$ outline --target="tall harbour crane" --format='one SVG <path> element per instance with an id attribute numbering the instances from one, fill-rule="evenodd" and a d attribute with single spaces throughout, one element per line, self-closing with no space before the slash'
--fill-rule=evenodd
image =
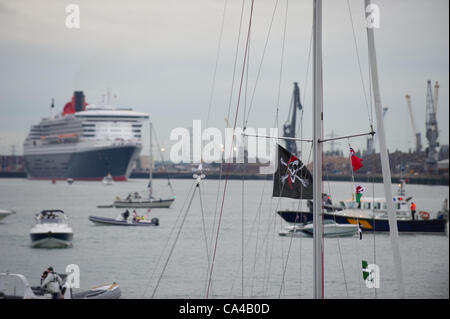
<path id="1" fill-rule="evenodd" d="M 439 135 L 438 131 L 436 115 L 436 109 L 435 100 L 437 104 L 437 100 L 436 95 L 433 100 L 433 94 L 430 80 L 428 80 L 427 83 L 426 114 L 426 135 L 428 142 L 427 155 L 425 161 L 425 170 L 433 172 L 437 172 L 438 150 L 439 144 L 437 140 Z M 439 86 L 435 87 L 436 94 Z"/>
<path id="2" fill-rule="evenodd" d="M 287 122 L 283 126 L 283 136 L 286 137 L 291 137 L 291 138 L 295 137 L 296 131 L 296 126 L 297 110 L 302 111 L 303 107 L 300 101 L 300 90 L 297 82 L 294 82 L 294 89 L 291 101 L 291 105 L 289 113 L 289 118 Z M 288 151 L 299 156 L 297 152 L 297 145 L 295 140 L 286 140 L 286 146 Z"/>
<path id="3" fill-rule="evenodd" d="M 436 82 L 434 88 L 434 111 L 437 116 L 438 99 L 438 92 L 440 87 L 437 81 Z"/>
<path id="4" fill-rule="evenodd" d="M 418 152 L 420 152 L 422 148 L 421 139 L 421 133 L 417 132 L 417 131 L 414 119 L 411 103 L 411 96 L 407 94 L 406 95 L 405 97 L 407 101 L 407 104 L 410 116 L 411 123 L 414 135 L 415 135 L 416 147 L 415 151 Z"/>

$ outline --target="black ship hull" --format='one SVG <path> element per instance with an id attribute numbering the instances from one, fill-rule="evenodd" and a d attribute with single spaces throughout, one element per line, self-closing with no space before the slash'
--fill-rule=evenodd
<path id="1" fill-rule="evenodd" d="M 430 219 L 428 220 L 397 220 L 398 232 L 424 233 L 445 233 L 445 230 L 447 221 L 444 219 Z M 388 219 L 353 218 L 324 212 L 324 218 L 333 220 L 340 224 L 360 224 L 363 231 L 389 232 L 389 223 Z M 287 211 L 278 211 L 277 213 L 286 221 L 290 223 L 298 223 L 311 222 L 313 219 L 313 213 L 305 211 L 303 212 Z"/>
<path id="2" fill-rule="evenodd" d="M 114 180 L 127 180 L 131 172 L 132 166 L 142 148 L 133 145 L 129 146 L 112 147 L 76 152 L 24 155 L 24 164 L 27 177 L 31 179 L 66 179 L 71 178 L 75 180 L 101 180 L 110 173 Z"/>

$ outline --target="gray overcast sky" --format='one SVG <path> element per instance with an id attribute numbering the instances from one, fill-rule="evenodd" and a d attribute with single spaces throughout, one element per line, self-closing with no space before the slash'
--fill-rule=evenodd
<path id="1" fill-rule="evenodd" d="M 122 1 L 0 0 L 0 154 L 11 153 L 11 145 L 15 145 L 18 153 L 22 153 L 22 144 L 30 126 L 49 114 L 51 97 L 55 98 L 57 111 L 61 111 L 75 89 L 83 90 L 89 103 L 99 104 L 108 86 L 117 97 L 114 104 L 150 113 L 162 144 L 169 148 L 169 132 L 176 127 L 191 127 L 193 118 L 206 121 L 224 4 L 225 0 L 206 0 Z M 416 125 L 422 134 L 422 140 L 426 147 L 425 121 L 426 81 L 440 82 L 438 118 L 441 144 L 449 144 L 449 7 L 448 0 L 374 0 L 380 8 L 380 29 L 375 30 L 382 101 L 388 109 L 385 121 L 389 150 L 414 148 L 414 140 L 405 99 L 405 93 L 411 94 Z M 345 135 L 368 131 L 369 123 L 356 54 L 347 0 L 327 0 L 323 4 L 324 85 L 325 134 Z M 307 75 L 308 58 L 312 21 L 312 0 L 290 0 L 287 18 L 287 29 L 280 92 L 280 126 L 286 121 L 294 81 L 299 81 L 304 107 L 304 137 L 311 137 L 311 72 Z M 279 0 L 249 120 L 249 127 L 273 127 L 277 102 L 286 0 Z M 242 1 L 228 0 L 216 82 L 209 126 L 224 127 L 232 81 L 234 58 Z M 250 53 L 247 109 L 255 81 L 269 24 L 276 0 L 256 0 L 255 4 Z M 368 77 L 367 44 L 364 22 L 363 0 L 350 0 L 366 91 L 369 86 Z M 65 8 L 70 2 L 80 6 L 81 29 L 67 29 Z M 243 31 L 238 62 L 238 75 L 242 67 L 244 35 Z M 246 31 L 249 17 L 250 1 L 245 1 L 244 27 Z M 352 146 L 361 149 L 365 148 L 365 137 L 351 141 Z M 235 84 L 231 109 L 236 110 L 238 85 Z M 346 141 L 337 146 L 347 150 Z M 238 125 L 242 123 L 240 114 Z"/>

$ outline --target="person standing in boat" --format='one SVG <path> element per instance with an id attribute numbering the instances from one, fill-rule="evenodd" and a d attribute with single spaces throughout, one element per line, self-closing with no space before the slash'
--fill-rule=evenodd
<path id="1" fill-rule="evenodd" d="M 43 282 L 46 278 L 48 274 L 48 272 L 49 271 L 45 270 L 42 275 L 40 281 L 41 286 Z"/>
<path id="2" fill-rule="evenodd" d="M 52 298 L 55 299 L 60 299 L 61 295 L 61 291 L 60 288 L 63 282 L 62 281 L 61 277 L 55 272 L 54 273 L 53 267 L 49 267 L 47 270 L 48 274 L 40 286 L 45 289 L 50 293 L 52 294 Z"/>
<path id="3" fill-rule="evenodd" d="M 130 214 L 128 210 L 128 209 L 122 214 L 124 221 L 128 221 L 127 220 Z"/>
<path id="4" fill-rule="evenodd" d="M 361 241 L 362 239 L 362 228 L 361 224 L 358 223 L 358 231 L 360 239 Z"/>
<path id="5" fill-rule="evenodd" d="M 411 209 L 412 220 L 415 220 L 416 206 L 416 205 L 413 201 L 411 204 L 410 210 Z"/>

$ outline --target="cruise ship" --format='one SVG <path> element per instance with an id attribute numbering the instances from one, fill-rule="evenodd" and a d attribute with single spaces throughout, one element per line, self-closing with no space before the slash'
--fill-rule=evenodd
<path id="1" fill-rule="evenodd" d="M 75 91 L 71 101 L 66 104 L 61 114 L 42 119 L 39 124 L 33 125 L 24 143 L 24 166 L 29 179 L 63 179 L 84 180 L 101 180 L 109 174 L 117 181 L 123 181 L 127 180 L 131 172 L 133 164 L 138 157 L 142 149 L 142 126 L 144 121 L 149 119 L 149 115 L 124 108 L 116 108 L 108 106 L 97 107 L 86 103 L 84 93 L 80 91 Z M 52 102 L 52 110 L 54 106 Z"/>

